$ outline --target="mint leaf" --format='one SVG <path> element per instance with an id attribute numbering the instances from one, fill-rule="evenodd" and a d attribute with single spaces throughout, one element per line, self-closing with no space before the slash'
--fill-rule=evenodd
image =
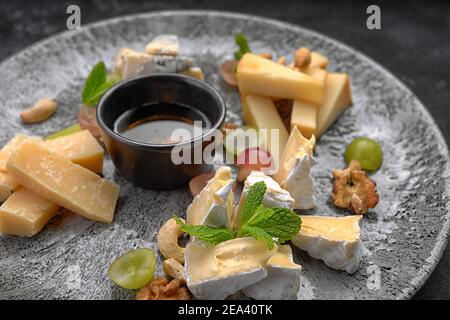
<path id="1" fill-rule="evenodd" d="M 112 74 L 108 75 L 107 72 L 106 67 L 103 61 L 101 61 L 94 66 L 87 78 L 85 84 L 82 95 L 82 101 L 84 105 L 91 106 L 96 106 L 99 100 L 107 90 L 108 90 L 119 81 L 120 81 L 120 77 L 116 74 Z"/>
<path id="2" fill-rule="evenodd" d="M 235 37 L 235 42 L 238 47 L 238 49 L 235 53 L 235 58 L 236 60 L 240 60 L 245 53 L 251 52 L 251 50 L 248 44 L 248 42 L 246 38 L 243 34 L 237 34 Z"/>
<path id="3" fill-rule="evenodd" d="M 259 206 L 255 213 L 247 222 L 243 227 L 256 227 L 261 229 L 268 233 L 272 237 L 277 239 L 277 242 L 282 243 L 292 239 L 299 231 L 301 226 L 301 219 L 299 215 L 287 208 L 266 208 Z"/>
<path id="4" fill-rule="evenodd" d="M 186 224 L 179 218 L 174 216 L 174 218 L 179 225 L 181 225 L 181 229 L 185 232 L 192 236 L 196 237 L 198 239 L 206 242 L 213 245 L 216 245 L 222 242 L 230 240 L 235 238 L 235 232 L 228 228 L 215 228 L 207 226 L 199 225 L 194 225 L 196 226 Z"/>
<path id="5" fill-rule="evenodd" d="M 239 224 L 244 225 L 253 215 L 256 211 L 258 207 L 262 206 L 264 196 L 267 189 L 266 185 L 262 180 L 252 185 L 249 189 L 245 198 L 242 211 L 240 218 Z"/>
<path id="6" fill-rule="evenodd" d="M 237 237 L 243 237 L 248 236 L 253 237 L 253 238 L 258 240 L 262 240 L 266 242 L 267 246 L 270 250 L 274 248 L 274 241 L 271 235 L 269 234 L 264 230 L 260 228 L 246 225 L 247 226 L 244 226 L 238 230 Z"/>

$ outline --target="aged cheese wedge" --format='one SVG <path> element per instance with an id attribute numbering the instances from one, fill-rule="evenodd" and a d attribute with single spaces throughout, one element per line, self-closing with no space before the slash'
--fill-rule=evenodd
<path id="1" fill-rule="evenodd" d="M 289 134 L 272 100 L 268 98 L 251 95 L 243 95 L 243 114 L 245 123 L 252 127 L 259 129 L 259 134 L 263 136 L 263 140 L 267 149 L 270 153 L 274 162 L 274 166 L 277 167 L 279 163 L 279 159 L 289 136 Z M 265 128 L 265 131 L 260 130 Z"/>
<path id="2" fill-rule="evenodd" d="M 317 52 L 313 51 L 312 53 L 311 51 L 311 61 L 309 65 L 309 67 L 320 67 L 318 68 L 326 69 L 328 65 L 329 61 L 325 56 Z"/>
<path id="3" fill-rule="evenodd" d="M 30 237 L 38 233 L 49 220 L 55 215 L 59 208 L 59 206 L 45 199 L 22 187 L 19 187 L 0 207 L 0 233 L 4 234 Z"/>
<path id="4" fill-rule="evenodd" d="M 349 78 L 347 74 L 333 73 L 329 73 L 326 82 L 326 98 L 324 103 L 319 108 L 317 115 L 317 120 L 316 137 L 321 136 L 334 122 L 352 103 L 352 96 L 350 86 Z"/>
<path id="5" fill-rule="evenodd" d="M 238 208 L 236 212 L 235 224 L 236 228 L 239 224 L 241 213 L 243 208 L 243 204 L 246 198 L 249 188 L 257 182 L 263 181 L 266 185 L 267 189 L 263 201 L 263 205 L 266 207 L 274 207 L 287 208 L 293 210 L 295 201 L 291 196 L 288 191 L 282 189 L 278 183 L 270 177 L 259 171 L 252 171 L 245 181 Z"/>
<path id="6" fill-rule="evenodd" d="M 67 158 L 76 164 L 78 164 L 88 169 L 97 173 L 101 173 L 103 166 L 104 150 L 93 136 L 88 130 L 85 130 L 55 139 L 45 141 L 44 147 L 51 151 L 59 154 Z"/>
<path id="7" fill-rule="evenodd" d="M 59 205 L 85 217 L 92 220 L 109 223 L 113 220 L 114 212 L 119 193 L 119 186 L 112 182 L 106 180 L 89 170 L 73 163 L 66 158 L 50 151 L 37 143 L 25 143 L 11 155 L 6 167 L 11 176 L 23 186 L 35 193 Z"/>
<path id="8" fill-rule="evenodd" d="M 4 201 L 10 196 L 13 191 L 17 189 L 19 185 L 9 174 L 4 172 L 0 172 L 0 202 Z"/>
<path id="9" fill-rule="evenodd" d="M 308 252 L 311 257 L 324 261 L 327 266 L 334 269 L 347 271 L 349 273 L 354 273 L 358 268 L 361 258 L 360 222 L 361 220 L 361 215 L 355 215 L 343 217 L 309 216 L 301 216 L 302 223 L 300 233 L 292 239 L 292 243 L 297 247 Z"/>
<path id="10" fill-rule="evenodd" d="M 295 100 L 293 106 L 291 116 L 291 130 L 293 130 L 293 127 L 297 127 L 306 138 L 310 138 L 316 133 L 317 127 L 317 119 L 318 107 L 312 104 L 303 101 Z"/>
<path id="11" fill-rule="evenodd" d="M 295 125 L 292 130 L 281 158 L 279 167 L 277 172 L 273 177 L 280 185 L 284 189 L 289 192 L 291 196 L 295 201 L 294 209 L 313 209 L 316 205 L 314 194 L 313 179 L 311 176 L 311 167 L 315 164 L 315 160 L 312 158 L 315 141 L 314 135 L 308 140 L 303 136 Z"/>
<path id="12" fill-rule="evenodd" d="M 296 71 L 270 60 L 254 54 L 246 53 L 239 62 L 237 69 L 237 74 L 239 89 L 242 93 L 265 96 L 267 97 L 285 99 L 298 99 L 319 105 L 323 103 L 325 95 L 324 83 L 304 73 Z"/>
<path id="13" fill-rule="evenodd" d="M 7 162 L 12 153 L 20 147 L 22 143 L 26 142 L 27 141 L 33 141 L 40 142 L 43 140 L 39 137 L 32 137 L 22 134 L 18 134 L 5 145 L 0 151 L 0 172 L 7 172 L 6 165 Z"/>
<path id="14" fill-rule="evenodd" d="M 278 250 L 268 261 L 266 266 L 268 274 L 266 278 L 244 289 L 243 292 L 249 297 L 259 300 L 293 300 L 297 299 L 297 295 L 300 288 L 300 274 L 302 269 L 299 264 L 294 263 L 292 252 L 290 245 L 282 245 Z"/>
<path id="15" fill-rule="evenodd" d="M 204 188 L 193 200 L 187 209 L 187 223 L 193 225 L 206 225 L 214 227 L 227 227 L 231 225 L 234 211 L 234 199 L 232 189 L 234 182 L 232 178 L 231 171 L 229 167 L 224 166 L 219 168 L 216 172 L 214 177 L 210 180 Z"/>
<path id="16" fill-rule="evenodd" d="M 198 241 L 191 242 L 186 246 L 185 257 L 185 269 L 187 284 L 189 289 L 197 299 L 224 299 L 228 296 L 263 279 L 268 275 L 265 266 L 270 257 L 274 255 L 277 249 L 268 250 L 265 242 L 246 237 L 248 238 L 239 238 L 223 242 L 215 246 L 207 245 Z"/>
<path id="17" fill-rule="evenodd" d="M 327 71 L 317 66 L 312 66 L 314 67 L 309 66 L 304 70 L 302 71 L 306 74 L 322 82 L 323 83 L 325 83 L 326 79 L 328 74 Z"/>

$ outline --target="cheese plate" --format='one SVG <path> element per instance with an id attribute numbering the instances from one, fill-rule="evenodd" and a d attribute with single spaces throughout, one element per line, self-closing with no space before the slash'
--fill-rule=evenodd
<path id="1" fill-rule="evenodd" d="M 34 136 L 47 136 L 76 122 L 82 88 L 89 71 L 98 60 L 113 61 L 119 47 L 142 48 L 153 38 L 164 33 L 178 35 L 183 53 L 192 58 L 204 71 L 205 80 L 222 94 L 227 105 L 226 122 L 243 125 L 241 97 L 238 91 L 224 83 L 218 71 L 224 59 L 232 59 L 235 48 L 234 36 L 239 33 L 246 34 L 255 52 L 273 52 L 277 57 L 305 45 L 329 58 L 328 68 L 334 72 L 347 72 L 351 86 L 353 103 L 318 140 L 315 152 L 316 164 L 310 168 L 315 182 L 315 207 L 306 214 L 344 217 L 348 212 L 336 208 L 330 199 L 332 180 L 331 169 L 345 167 L 343 154 L 347 145 L 357 136 L 370 136 L 380 143 L 384 153 L 383 166 L 369 176 L 377 182 L 380 199 L 378 206 L 363 217 L 360 244 L 362 257 L 358 270 L 352 274 L 328 268 L 323 262 L 312 258 L 303 251 L 293 248 L 293 261 L 302 266 L 297 299 L 409 299 L 433 271 L 446 245 L 450 221 L 450 186 L 448 149 L 438 128 L 426 109 L 410 90 L 385 69 L 356 50 L 316 32 L 283 22 L 246 15 L 206 11 L 163 11 L 116 18 L 85 26 L 80 30 L 62 33 L 44 40 L 5 60 L 0 66 L 0 99 L 3 122 L 0 134 L 0 145 L 4 145 L 18 133 Z M 116 257 L 131 249 L 145 247 L 157 250 L 157 234 L 161 225 L 175 214 L 183 217 L 193 198 L 187 189 L 171 191 L 151 191 L 134 186 L 117 173 L 110 158 L 105 154 L 103 177 L 120 185 L 120 194 L 112 224 L 101 224 L 67 212 L 50 221 L 43 231 L 32 238 L 0 236 L 0 299 L 125 299 L 134 297 L 134 293 L 117 286 L 108 279 L 107 268 Z M 58 111 L 47 121 L 39 125 L 23 125 L 18 115 L 30 102 L 51 95 L 59 102 Z M 319 121 L 318 130 L 321 134 L 334 116 Z M 158 256 L 157 273 L 162 274 L 162 259 Z M 306 103 L 321 100 L 322 96 L 315 96 Z M 280 87 L 275 96 L 286 88 Z"/>

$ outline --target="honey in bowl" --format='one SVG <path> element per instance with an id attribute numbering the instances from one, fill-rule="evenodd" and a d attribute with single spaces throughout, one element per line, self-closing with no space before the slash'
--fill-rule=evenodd
<path id="1" fill-rule="evenodd" d="M 127 138 L 141 143 L 165 145 L 166 144 L 175 144 L 185 142 L 200 137 L 205 129 L 209 129 L 211 125 L 209 120 L 202 112 L 187 105 L 176 103 L 158 102 L 129 110 L 118 117 L 114 125 L 114 130 L 118 133 Z M 184 134 L 176 134 L 182 132 Z"/>

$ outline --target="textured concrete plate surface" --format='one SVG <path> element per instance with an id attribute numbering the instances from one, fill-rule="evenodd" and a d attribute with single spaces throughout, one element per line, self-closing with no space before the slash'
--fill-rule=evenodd
<path id="1" fill-rule="evenodd" d="M 237 92 L 222 82 L 217 71 L 221 61 L 232 57 L 235 47 L 233 37 L 238 31 L 247 35 L 253 51 L 292 56 L 295 48 L 305 46 L 321 52 L 330 58 L 330 70 L 349 73 L 355 102 L 319 141 L 316 153 L 318 164 L 314 169 L 318 209 L 306 213 L 341 216 L 347 213 L 334 207 L 330 199 L 332 169 L 344 167 L 343 154 L 346 145 L 356 136 L 367 136 L 380 141 L 384 152 L 383 166 L 371 176 L 377 183 L 380 196 L 380 204 L 364 217 L 362 224 L 363 259 L 358 271 L 352 275 L 332 270 L 298 250 L 294 250 L 296 260 L 303 265 L 302 283 L 298 299 L 408 299 L 425 281 L 436 265 L 446 244 L 449 225 L 449 157 L 447 147 L 436 125 L 420 101 L 401 83 L 379 65 L 350 48 L 324 36 L 297 26 L 251 16 L 204 11 L 179 11 L 150 13 L 113 19 L 87 26 L 78 31 L 66 32 L 40 42 L 3 62 L 0 66 L 0 104 L 1 116 L 0 145 L 19 133 L 46 135 L 75 122 L 84 79 L 93 65 L 101 59 L 111 66 L 116 49 L 125 46 L 141 50 L 153 36 L 163 33 L 174 33 L 180 36 L 184 54 L 193 56 L 206 71 L 206 80 L 223 94 L 228 105 L 227 121 L 241 123 L 241 106 Z M 160 225 L 174 213 L 182 215 L 192 199 L 187 190 L 156 192 L 136 188 L 115 173 L 111 161 L 106 158 L 104 174 L 121 185 L 120 198 L 114 222 L 110 225 L 95 223 L 73 214 L 63 214 L 53 219 L 40 234 L 31 239 L 0 236 L 0 298 L 124 299 L 133 297 L 133 293 L 117 288 L 107 277 L 107 267 L 117 256 L 135 247 L 148 247 L 156 249 L 156 234 Z M 20 111 L 42 96 L 55 97 L 60 105 L 56 115 L 42 125 L 23 125 L 19 118 Z M 149 164 L 148 170 L 158 171 Z"/>

